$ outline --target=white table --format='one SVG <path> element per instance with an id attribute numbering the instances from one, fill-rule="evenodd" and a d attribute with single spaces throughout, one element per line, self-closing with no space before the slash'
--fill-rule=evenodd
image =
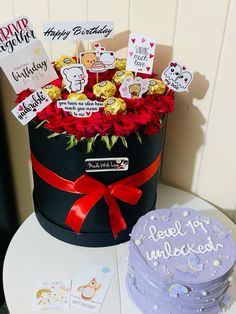
<path id="1" fill-rule="evenodd" d="M 72 279 L 77 273 L 79 267 L 94 263 L 100 265 L 107 265 L 114 269 L 114 275 L 104 302 L 101 309 L 101 314 L 140 314 L 139 310 L 132 304 L 127 295 L 125 285 L 125 278 L 127 265 L 128 243 L 106 248 L 88 248 L 80 247 L 68 244 L 56 239 L 47 233 L 38 223 L 35 214 L 31 214 L 17 231 L 10 244 L 6 254 L 3 271 L 3 279 L 5 295 L 10 314 L 27 314 L 36 313 L 31 310 L 32 294 L 35 283 L 52 278 L 65 279 Z M 236 242 L 236 225 L 222 213 L 210 204 L 193 195 L 166 185 L 158 185 L 158 208 L 179 207 L 190 207 L 203 212 L 207 215 L 212 216 L 218 219 L 231 231 Z M 236 314 L 236 277 L 234 277 L 230 291 L 231 296 L 234 302 L 227 314 Z M 74 314 L 88 314 L 92 312 L 72 307 L 67 313 Z M 61 310 L 48 310 L 43 312 L 49 314 L 56 314 L 65 313 Z"/>

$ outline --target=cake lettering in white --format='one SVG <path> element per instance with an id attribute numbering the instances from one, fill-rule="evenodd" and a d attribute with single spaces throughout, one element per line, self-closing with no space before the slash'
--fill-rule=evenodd
<path id="1" fill-rule="evenodd" d="M 207 252 L 218 251 L 220 247 L 222 249 L 223 245 L 219 243 L 214 243 L 211 237 L 210 236 L 206 238 L 208 242 L 206 243 L 195 246 L 195 243 L 189 244 L 191 243 L 187 243 L 181 246 L 180 248 L 176 247 L 173 248 L 169 242 L 167 241 L 164 242 L 164 247 L 165 248 L 156 250 L 146 251 L 146 255 L 148 260 L 158 259 L 160 258 L 169 259 L 170 257 L 185 256 L 189 255 L 191 253 L 200 254 L 204 254 Z"/>
<path id="2" fill-rule="evenodd" d="M 176 220 L 174 226 L 164 230 L 158 230 L 158 229 L 155 225 L 151 225 L 149 228 L 150 234 L 149 239 L 151 239 L 156 242 L 162 239 L 173 237 L 177 237 L 178 235 L 183 236 L 184 236 L 188 233 L 186 232 L 182 232 L 182 226 L 180 222 L 181 221 Z"/>

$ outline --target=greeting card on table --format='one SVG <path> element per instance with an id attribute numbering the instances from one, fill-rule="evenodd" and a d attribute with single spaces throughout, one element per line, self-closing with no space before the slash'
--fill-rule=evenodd
<path id="1" fill-rule="evenodd" d="M 129 37 L 127 59 L 126 70 L 132 71 L 140 73 L 151 74 L 152 72 L 154 58 L 155 50 L 155 42 L 153 38 L 131 34 Z"/>
<path id="2" fill-rule="evenodd" d="M 56 72 L 53 67 L 40 41 L 38 40 L 26 48 L 21 49 L 6 57 L 0 60 L 0 64 L 7 77 L 14 89 L 16 93 L 19 93 L 27 88 L 36 90 L 37 89 L 56 79 L 58 77 Z"/>
<path id="3" fill-rule="evenodd" d="M 13 115 L 18 119 L 22 125 L 26 125 L 29 122 L 36 116 L 38 112 L 42 110 L 52 102 L 52 101 L 44 91 L 40 88 L 33 93 L 20 103 L 13 109 L 12 110 Z"/>
<path id="4" fill-rule="evenodd" d="M 70 296 L 71 284 L 71 280 L 66 280 L 62 281 L 45 281 L 37 283 L 37 284 L 34 289 L 33 293 L 32 308 L 34 311 L 38 311 L 50 309 L 56 309 L 69 310 L 70 306 Z"/>
<path id="5" fill-rule="evenodd" d="M 101 266 L 92 266 L 85 268 L 81 268 L 76 279 L 73 280 L 71 292 L 71 306 L 76 306 L 80 308 L 90 310 L 95 312 L 99 312 L 109 287 L 110 282 L 112 278 L 113 272 L 109 267 Z"/>
<path id="6" fill-rule="evenodd" d="M 21 16 L 4 24 L 0 25 L 0 59 L 1 59 L 18 51 L 30 45 L 36 41 L 37 40 L 32 26 L 29 20 L 26 16 Z"/>

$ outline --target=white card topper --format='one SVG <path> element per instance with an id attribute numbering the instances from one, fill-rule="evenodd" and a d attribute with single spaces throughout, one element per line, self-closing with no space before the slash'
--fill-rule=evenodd
<path id="1" fill-rule="evenodd" d="M 101 47 L 100 43 L 95 43 L 94 46 L 95 51 L 89 51 L 81 52 L 80 55 L 80 62 L 84 65 L 87 70 L 88 68 L 90 72 L 100 73 L 105 71 L 108 69 L 113 69 L 115 66 L 115 62 L 116 58 L 115 57 L 115 53 L 112 51 L 106 51 L 105 47 Z"/>
<path id="2" fill-rule="evenodd" d="M 13 109 L 11 111 L 18 120 L 23 125 L 25 125 L 35 117 L 39 111 L 43 110 L 45 107 L 49 105 L 52 101 L 44 91 L 40 88 L 33 93 L 20 103 Z"/>
<path id="3" fill-rule="evenodd" d="M 56 79 L 58 76 L 51 63 L 41 43 L 42 42 L 38 40 L 27 47 L 15 52 L 13 54 L 9 55 L 2 59 L 0 61 L 1 66 L 12 86 L 17 94 L 24 90 L 28 88 L 35 90 L 43 86 Z"/>
<path id="4" fill-rule="evenodd" d="M 61 70 L 61 74 L 65 82 L 66 88 L 69 92 L 83 92 L 85 86 L 88 82 L 88 75 L 86 70 L 83 64 L 73 64 L 68 66 L 64 66 Z"/>
<path id="5" fill-rule="evenodd" d="M 92 113 L 97 112 L 100 110 L 98 109 L 104 107 L 104 104 L 105 103 L 94 100 L 95 101 L 89 100 L 70 100 L 66 99 L 68 100 L 61 100 L 57 101 L 57 107 L 62 109 L 66 111 L 71 113 L 74 117 L 87 117 L 91 116 Z"/>
<path id="6" fill-rule="evenodd" d="M 71 306 L 76 306 L 82 309 L 90 310 L 95 312 L 99 312 L 110 284 L 111 279 L 114 272 L 108 267 L 92 266 L 85 268 L 79 268 L 79 272 L 75 279 L 73 280 L 71 292 Z"/>
<path id="7" fill-rule="evenodd" d="M 140 77 L 126 77 L 122 82 L 122 83 L 119 89 L 121 96 L 125 98 L 129 98 L 136 99 L 141 98 L 144 93 L 148 90 L 149 82 L 149 80 L 147 79 L 143 79 Z"/>
<path id="8" fill-rule="evenodd" d="M 126 70 L 142 73 L 151 74 L 152 72 L 154 58 L 155 50 L 155 41 L 151 38 L 143 36 L 136 35 L 130 34 L 129 38 L 128 49 L 127 59 Z"/>
<path id="9" fill-rule="evenodd" d="M 161 77 L 163 81 L 168 87 L 176 92 L 181 92 L 185 91 L 191 82 L 193 77 L 192 76 L 191 72 L 187 71 L 185 66 L 182 66 L 176 62 L 172 61 L 171 61 L 168 66 L 163 72 Z"/>
<path id="10" fill-rule="evenodd" d="M 88 22 L 52 22 L 44 24 L 43 29 L 44 38 L 48 40 L 74 41 L 79 40 L 87 40 L 91 39 L 108 38 L 113 37 L 114 26 L 114 22 L 108 21 L 90 21 Z"/>
<path id="11" fill-rule="evenodd" d="M 33 43 L 36 39 L 33 28 L 27 16 L 21 16 L 4 24 L 0 25 L 0 59 L 17 51 Z"/>
<path id="12" fill-rule="evenodd" d="M 71 284 L 71 280 L 58 281 L 56 280 L 54 281 L 45 281 L 37 283 L 35 287 L 33 292 L 32 309 L 35 311 L 54 309 L 69 310 L 70 304 L 70 296 Z"/>

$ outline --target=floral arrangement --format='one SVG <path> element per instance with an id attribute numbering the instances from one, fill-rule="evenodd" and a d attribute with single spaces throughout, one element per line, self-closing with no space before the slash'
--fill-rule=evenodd
<path id="1" fill-rule="evenodd" d="M 126 136 L 132 134 L 136 134 L 138 141 L 142 141 L 142 135 L 149 136 L 159 132 L 162 126 L 162 120 L 165 114 L 174 111 L 174 92 L 166 87 L 162 93 L 145 93 L 142 98 L 129 99 L 121 97 L 119 90 L 120 82 L 114 83 L 113 78 L 118 69 L 109 69 L 104 72 L 99 74 L 99 82 L 104 81 L 108 81 L 112 82 L 116 85 L 116 91 L 113 97 L 121 98 L 126 104 L 126 111 L 113 114 L 109 114 L 102 108 L 88 117 L 75 117 L 68 112 L 58 108 L 57 103 L 58 99 L 66 100 L 70 94 L 65 88 L 63 84 L 63 78 L 55 63 L 53 64 L 58 73 L 58 79 L 49 84 L 60 89 L 59 98 L 53 99 L 53 102 L 37 114 L 35 121 L 38 127 L 43 126 L 53 132 L 48 137 L 49 139 L 62 134 L 68 136 L 68 149 L 73 147 L 82 141 L 87 141 L 87 152 L 91 151 L 94 143 L 99 138 L 104 142 L 109 150 L 113 147 L 119 138 L 121 139 L 123 144 L 127 146 Z M 98 77 L 96 73 L 88 72 L 88 82 L 83 92 L 87 99 L 93 100 L 104 101 L 104 99 L 95 95 L 93 87 L 97 82 Z M 19 94 L 15 103 L 19 103 L 34 92 L 28 89 Z M 148 75 L 146 74 L 139 74 L 139 76 L 145 79 L 157 78 L 155 74 Z"/>

